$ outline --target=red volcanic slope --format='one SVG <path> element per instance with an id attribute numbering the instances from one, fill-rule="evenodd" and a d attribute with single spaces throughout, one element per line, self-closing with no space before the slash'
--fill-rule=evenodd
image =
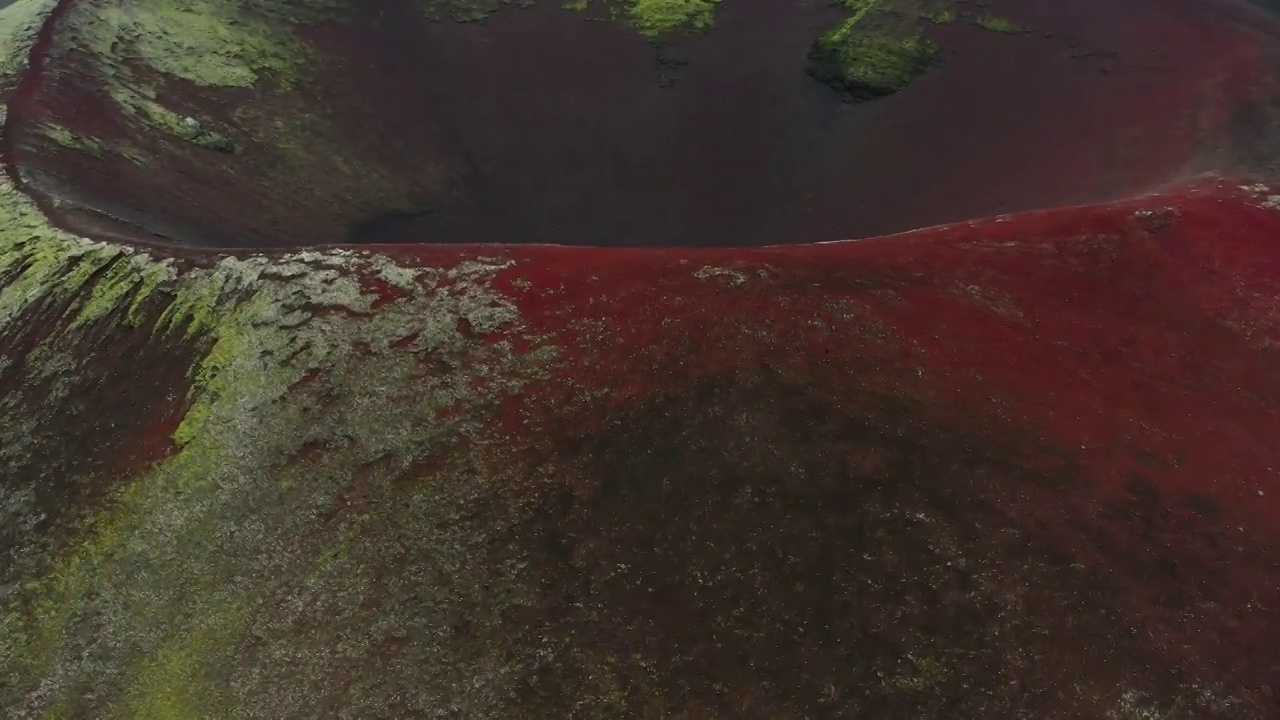
<path id="1" fill-rule="evenodd" d="M 555 376 L 505 408 L 511 428 L 537 431 L 519 442 L 593 468 L 570 485 L 584 509 L 609 493 L 591 473 L 639 473 L 689 485 L 688 496 L 653 508 L 641 502 L 621 521 L 629 527 L 666 527 L 665 513 L 682 518 L 681 502 L 701 509 L 717 490 L 702 485 L 700 471 L 782 472 L 768 454 L 823 466 L 833 452 L 862 458 L 903 444 L 930 466 L 925 477 L 893 476 L 908 495 L 955 492 L 977 506 L 972 552 L 988 552 L 992 568 L 1018 564 L 1021 550 L 992 540 L 1008 522 L 1029 552 L 1059 569 L 1038 581 L 1060 588 L 1028 603 L 1084 601 L 1078 606 L 1023 611 L 1077 616 L 1079 638 L 1061 627 L 1049 632 L 1060 652 L 1099 663 L 1077 677 L 1116 683 L 1137 664 L 1167 669 L 1168 698 L 1180 681 L 1232 688 L 1251 700 L 1238 717 L 1269 717 L 1280 711 L 1280 680 L 1273 654 L 1280 640 L 1280 455 L 1280 359 L 1280 214 L 1231 185 L 1209 184 L 1108 206 L 1054 210 L 976 222 L 869 241 L 750 251 L 584 251 L 506 248 L 484 254 L 518 261 L 500 283 L 521 308 L 531 334 L 549 333 L 570 350 Z M 474 251 L 405 246 L 376 251 L 430 266 L 449 266 Z M 551 426 L 528 421 L 586 391 L 601 393 L 580 412 Z M 900 628 L 927 628 L 949 601 L 940 597 L 899 617 Z M 970 463 L 971 454 L 1019 467 L 1039 480 L 1018 479 Z M 579 531 L 574 515 L 549 498 L 548 521 Z M 841 423 L 852 416 L 878 427 L 869 438 Z M 762 424 L 725 430 L 735 411 Z M 714 505 L 714 514 L 732 527 L 734 511 Z M 1111 648 L 1117 632 L 1136 644 Z M 1108 616 L 1101 628 L 1091 624 L 1094 612 Z M 563 579 L 553 561 L 546 577 Z M 627 545 L 616 560 L 633 562 Z"/>
<path id="2" fill-rule="evenodd" d="M 1280 214 L 1259 204 L 1266 199 L 1224 184 L 1209 184 L 1108 206 L 1045 211 L 860 242 L 746 251 L 485 249 L 485 256 L 516 260 L 498 284 L 521 308 L 528 336 L 548 335 L 567 351 L 551 378 L 506 401 L 502 415 L 523 452 L 569 465 L 562 496 L 548 489 L 536 548 L 561 534 L 583 542 L 574 566 L 619 563 L 671 580 L 670 606 L 647 604 L 623 580 L 589 590 L 619 626 L 617 635 L 578 625 L 570 606 L 548 605 L 553 631 L 602 643 L 653 645 L 686 663 L 690 683 L 751 677 L 757 662 L 777 662 L 783 686 L 817 691 L 842 665 L 811 649 L 738 661 L 708 647 L 689 649 L 678 638 L 715 620 L 680 567 L 750 556 L 761 531 L 792 553 L 818 552 L 795 535 L 802 520 L 841 556 L 860 511 L 838 486 L 820 486 L 832 462 L 889 495 L 858 499 L 886 512 L 953 508 L 971 553 L 990 568 L 1040 568 L 1044 576 L 1009 575 L 1010 587 L 1032 586 L 1018 611 L 1043 619 L 1044 637 L 1033 640 L 1090 667 L 1046 670 L 1024 682 L 1123 685 L 1138 675 L 1157 699 L 1174 697 L 1189 685 L 1223 688 L 1246 703 L 1223 717 L 1269 718 L 1280 710 L 1274 650 L 1280 643 L 1280 472 L 1280 352 Z M 902 651 L 914 633 L 934 633 L 957 599 L 900 588 L 898 598 L 861 599 L 867 619 L 901 601 L 897 614 L 870 621 L 880 642 Z M 780 484 L 779 501 L 823 497 L 823 511 L 762 521 L 740 514 L 707 478 L 727 475 Z M 410 264 L 449 267 L 478 250 L 401 246 L 374 249 Z M 585 580 L 560 557 L 541 549 L 526 559 L 545 582 L 575 591 Z M 879 560 L 861 571 L 882 579 L 922 572 L 892 539 Z M 859 636 L 847 614 L 820 615 L 841 643 Z M 969 677 L 982 688 L 996 671 L 976 649 Z M 646 528 L 665 536 L 703 538 L 706 545 L 649 545 Z M 980 700 L 954 686 L 961 707 L 997 712 L 1001 701 Z M 659 476 L 677 487 L 659 502 L 643 488 Z M 1072 717 L 1104 717 L 1103 709 L 1073 699 Z M 798 592 L 769 595 L 773 602 L 801 603 L 818 602 Z M 626 635 L 631 625 L 657 628 L 651 640 Z M 964 621 L 953 617 L 948 642 L 967 636 Z M 795 489 L 784 485 L 796 462 L 805 468 Z M 787 663 L 808 657 L 808 679 Z M 565 416 L 585 390 L 595 399 Z"/>
<path id="3" fill-rule="evenodd" d="M 1156 474 L 1169 493 L 1205 493 L 1264 524 L 1280 514 L 1280 445 L 1259 442 L 1280 429 L 1280 308 L 1275 290 L 1280 282 L 1280 216 L 1249 189 L 1214 181 L 1110 205 L 1057 209 L 970 222 L 871 240 L 752 250 L 594 250 L 380 246 L 370 250 L 414 264 L 449 266 L 475 254 L 517 262 L 500 280 L 506 294 L 518 301 L 531 334 L 551 333 L 584 354 L 564 358 L 564 371 L 587 387 L 612 388 L 611 401 L 625 403 L 662 392 L 661 377 L 715 376 L 748 365 L 786 367 L 806 384 L 853 375 L 860 384 L 873 375 L 885 391 L 965 412 L 995 428 L 1020 428 L 1078 457 L 1105 493 L 1120 489 L 1136 475 Z M 797 316 L 818 308 L 880 327 L 892 342 L 851 345 L 823 328 L 795 322 Z M 737 328 L 757 322 L 774 330 L 765 341 L 744 348 Z M 602 344 L 575 334 L 573 326 L 607 328 L 612 340 Z M 659 328 L 675 319 L 681 324 L 680 337 L 665 338 Z M 697 339 L 697 347 L 673 347 L 668 343 Z M 1262 530 L 1269 543 L 1280 526 Z"/>
<path id="4" fill-rule="evenodd" d="M 75 7 L 90 9 L 94 0 L 63 0 L 61 19 L 50 25 L 7 123 L 12 156 L 38 198 L 48 195 L 137 224 L 142 239 L 208 246 L 273 246 L 360 242 L 491 242 L 653 246 L 786 244 L 863 237 L 1000 213 L 1115 199 L 1171 184 L 1208 169 L 1247 174 L 1272 171 L 1280 34 L 1275 18 L 1235 0 L 1080 0 L 1005 0 L 992 9 L 1036 31 L 1017 35 L 992 33 L 961 23 L 928 30 L 945 50 L 941 65 L 895 97 L 852 107 L 803 75 L 808 42 L 841 13 L 780 0 L 739 0 L 723 4 L 713 33 L 676 44 L 689 63 L 674 88 L 655 83 L 654 50 L 635 34 L 614 24 L 587 21 L 553 3 L 497 13 L 482 24 L 431 23 L 407 0 L 360 6 L 351 21 L 298 28 L 323 57 L 316 79 L 290 90 L 267 83 L 256 92 L 160 82 L 162 101 L 227 133 L 240 152 L 227 156 L 140 129 L 120 114 L 93 68 L 116 67 L 85 44 L 71 22 Z M 46 122 L 111 143 L 125 140 L 145 162 L 111 152 L 105 158 L 61 147 L 38 130 Z M 380 225 L 367 222 L 387 213 L 427 209 L 432 215 Z M 303 193 L 282 169 L 308 178 Z"/>

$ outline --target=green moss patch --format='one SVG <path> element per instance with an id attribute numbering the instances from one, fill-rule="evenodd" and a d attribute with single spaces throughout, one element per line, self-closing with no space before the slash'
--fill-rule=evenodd
<path id="1" fill-rule="evenodd" d="M 929 25 L 947 25 L 962 21 L 995 33 L 1024 32 L 1022 27 L 1006 19 L 984 13 L 977 14 L 957 8 L 952 0 L 844 0 L 843 4 L 851 11 L 850 16 L 815 40 L 809 55 L 808 73 L 814 78 L 830 86 L 851 101 L 862 101 L 894 94 L 925 73 L 937 60 L 941 48 L 924 33 Z"/>
<path id="2" fill-rule="evenodd" d="M 718 0 L 635 0 L 627 12 L 628 21 L 641 35 L 649 39 L 654 39 L 677 32 L 706 32 L 713 27 Z"/>
<path id="3" fill-rule="evenodd" d="M 811 48 L 809 73 L 853 100 L 865 100 L 892 94 L 900 90 L 926 71 L 937 55 L 938 45 L 924 37 L 892 32 L 867 31 L 859 26 L 858 18 L 851 18 L 819 38 Z"/>
<path id="4" fill-rule="evenodd" d="M 159 0 L 143 3 L 102 0 L 78 5 L 69 20 L 79 41 L 99 58 L 129 57 L 156 71 L 206 87 L 252 87 L 267 73 L 285 82 L 291 79 L 300 60 L 308 53 L 307 46 L 293 35 L 291 25 L 262 14 L 250 3 L 227 0 Z"/>
<path id="5" fill-rule="evenodd" d="M 106 159 L 113 156 L 122 157 L 141 165 L 145 165 L 147 161 L 141 151 L 126 142 L 118 141 L 105 141 L 92 135 L 77 133 L 62 125 L 46 122 L 39 126 L 38 132 L 61 148 L 85 154 L 98 159 Z"/>
<path id="6" fill-rule="evenodd" d="M 123 0 L 96 0 L 70 5 L 58 43 L 61 48 L 74 48 L 95 58 L 90 65 L 102 89 L 116 102 L 125 117 L 133 118 L 144 133 L 177 139 L 212 151 L 233 152 L 233 142 L 184 107 L 172 107 L 161 92 L 177 81 L 206 90 L 251 89 L 268 79 L 286 92 L 305 76 L 316 57 L 312 47 L 297 36 L 298 24 L 339 17 L 337 8 L 316 0 L 265 1 L 231 0 L 160 0 L 140 4 Z"/>
<path id="7" fill-rule="evenodd" d="M 50 124 L 41 126 L 40 131 L 43 135 L 62 147 L 83 152 L 98 158 L 104 158 L 107 154 L 106 147 L 102 141 L 94 137 L 76 134 L 64 127 Z"/>
<path id="8" fill-rule="evenodd" d="M 232 153 L 237 149 L 228 136 L 209 128 L 206 124 L 191 116 L 185 116 L 175 112 L 158 103 L 139 97 L 136 101 L 136 110 L 140 117 L 154 130 L 174 137 L 196 146 L 217 152 Z"/>
<path id="9" fill-rule="evenodd" d="M 56 4 L 57 0 L 18 0 L 0 10 L 0 75 L 12 75 L 25 67 L 28 52 L 41 25 Z"/>

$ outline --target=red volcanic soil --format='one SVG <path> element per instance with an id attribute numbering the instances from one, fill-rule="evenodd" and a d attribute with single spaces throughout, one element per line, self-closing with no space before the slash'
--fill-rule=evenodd
<path id="1" fill-rule="evenodd" d="M 1272 718 L 1280 711 L 1280 680 L 1273 654 L 1280 641 L 1279 475 L 1280 327 L 1275 302 L 1280 275 L 1280 215 L 1226 185 L 1209 185 L 1103 207 L 1055 210 L 858 242 L 763 250 L 646 251 L 495 248 L 495 257 L 517 261 L 499 284 L 520 306 L 529 334 L 554 337 L 567 350 L 554 375 L 503 406 L 530 478 L 548 465 L 573 469 L 534 490 L 532 519 L 515 530 L 520 562 L 543 591 L 514 621 L 537 637 L 567 638 L 553 671 L 531 679 L 523 696 L 530 717 L 554 717 L 592 685 L 590 657 L 615 651 L 656 664 L 663 680 L 654 684 L 642 663 L 614 668 L 616 683 L 649 693 L 652 704 L 690 708 L 686 717 L 847 717 L 848 707 L 870 708 L 886 717 L 1113 717 Z M 885 674 L 912 673 L 911 658 L 926 656 L 958 669 L 921 696 L 882 690 Z M 405 246 L 377 249 L 407 262 L 448 267 L 471 250 Z M 1118 687 L 1141 687 L 1148 700 L 1124 711 L 1088 698 Z M 1238 698 L 1235 705 L 1168 704 L 1192 686 Z"/>
<path id="2" fill-rule="evenodd" d="M 1230 0 L 1083 0 L 1005 0 L 992 9 L 1033 31 L 1002 35 L 959 22 L 927 30 L 943 49 L 941 64 L 894 97 L 852 105 L 804 74 L 808 45 L 843 12 L 813 1 L 739 0 L 722 4 L 712 33 L 671 43 L 659 51 L 616 23 L 592 22 L 553 3 L 498 12 L 482 23 L 431 22 L 408 0 L 362 5 L 351 21 L 299 28 L 324 57 L 314 79 L 295 91 L 267 85 L 255 93 L 169 83 L 161 96 L 222 127 L 238 146 L 234 155 L 163 143 L 124 121 L 89 68 L 108 61 L 86 53 L 73 29 L 53 22 L 7 123 L 12 158 L 33 194 L 62 201 L 64 223 L 88 222 L 82 210 L 123 221 L 144 239 L 200 246 L 291 246 L 349 242 L 463 242 L 638 246 L 754 246 L 865 237 L 1000 213 L 1115 199 L 1175 183 L 1206 170 L 1269 175 L 1275 143 L 1280 24 L 1260 9 Z M 108 141 L 124 138 L 149 158 L 146 163 L 61 149 L 35 130 L 47 121 Z M 303 126 L 287 138 L 272 137 L 232 108 L 260 117 L 324 116 L 324 133 Z M 280 176 L 280 144 L 308 157 L 303 177 Z M 654 69 L 662 56 L 687 63 L 679 68 Z"/>
<path id="3" fill-rule="evenodd" d="M 518 264 L 503 282 L 535 333 L 548 333 L 581 350 L 561 363 L 566 398 L 587 388 L 601 395 L 530 442 L 534 456 L 569 460 L 583 470 L 545 493 L 527 543 L 548 598 L 527 622 L 551 636 L 576 638 L 581 647 L 629 648 L 672 665 L 684 684 L 670 691 L 706 702 L 708 716 L 773 717 L 769 698 L 786 697 L 817 717 L 842 717 L 828 687 L 871 688 L 875 669 L 912 655 L 912 637 L 939 637 L 965 672 L 938 686 L 928 705 L 877 704 L 887 718 L 949 710 L 973 718 L 1023 710 L 1046 717 L 1116 717 L 1058 692 L 1065 687 L 1113 687 L 1155 676 L 1155 697 L 1173 697 L 1178 687 L 1232 687 L 1251 700 L 1235 708 L 1185 707 L 1188 718 L 1270 718 L 1280 712 L 1279 615 L 1273 601 L 1280 589 L 1280 445 L 1267 440 L 1280 434 L 1280 324 L 1274 307 L 1280 272 L 1280 214 L 1246 201 L 1229 185 L 1207 185 L 1106 207 L 1055 210 L 859 242 L 757 250 L 687 252 L 502 250 Z M 515 426 L 559 403 L 555 379 L 507 409 Z M 920 568 L 942 555 L 937 542 L 957 542 L 981 567 L 949 567 L 939 585 Z M 762 678 L 758 697 L 710 700 L 700 693 L 745 678 Z M 429 264 L 450 263 L 455 250 L 404 247 L 384 251 Z M 566 689 L 554 684 L 531 689 L 533 707 L 556 707 Z M 995 616 L 1009 622 L 1009 636 L 991 636 Z M 744 625 L 712 631 L 729 614 Z M 689 274 L 698 267 L 718 268 L 695 282 Z M 1027 665 L 1018 653 L 1056 660 Z M 624 569 L 602 581 L 596 567 Z"/>

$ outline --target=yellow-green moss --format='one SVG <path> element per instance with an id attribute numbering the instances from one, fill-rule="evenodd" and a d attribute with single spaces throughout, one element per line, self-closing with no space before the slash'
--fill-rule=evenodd
<path id="1" fill-rule="evenodd" d="M 158 331 L 169 332 L 180 328 L 184 329 L 186 336 L 190 338 L 211 328 L 216 322 L 215 313 L 223 299 L 223 292 L 230 278 L 221 273 L 213 272 L 199 277 L 198 282 L 189 277 L 178 291 L 177 295 L 157 320 L 156 327 Z"/>
<path id="2" fill-rule="evenodd" d="M 233 143 L 226 135 L 212 130 L 194 117 L 180 114 L 144 97 L 132 96 L 129 100 L 135 113 L 150 126 L 153 130 L 170 135 L 189 143 L 211 150 L 222 152 L 233 152 L 235 148 Z"/>
<path id="3" fill-rule="evenodd" d="M 252 87 L 266 74 L 287 85 L 295 79 L 298 66 L 309 60 L 311 52 L 308 46 L 296 37 L 290 25 L 251 9 L 252 4 L 230 0 L 154 0 L 147 2 L 114 1 L 85 4 L 72 10 L 68 22 L 88 49 L 103 58 L 125 58 L 142 63 L 157 71 L 206 87 Z M 121 65 L 110 69 L 127 74 L 127 68 Z"/>
<path id="4" fill-rule="evenodd" d="M 886 679 L 886 685 L 891 689 L 904 692 L 928 692 L 948 677 L 949 671 L 949 664 L 947 660 L 928 656 L 921 656 L 908 653 L 902 663 L 902 669 L 898 674 Z"/>
<path id="5" fill-rule="evenodd" d="M 49 123 L 40 126 L 39 132 L 43 135 L 64 148 L 81 151 L 98 158 L 105 158 L 107 154 L 107 149 L 104 143 L 97 138 L 91 136 L 77 134 L 62 126 Z"/>
<path id="6" fill-rule="evenodd" d="M 131 682 L 128 694 L 115 714 L 121 720 L 193 720 L 197 718 L 228 717 L 218 710 L 225 705 L 226 690 L 209 681 L 210 670 L 218 663 L 234 662 L 231 652 L 239 640 L 239 633 L 244 624 L 244 608 L 232 606 L 212 608 L 205 604 L 193 626 L 168 640 L 155 652 L 130 669 Z"/>
<path id="7" fill-rule="evenodd" d="M 197 402 L 187 412 L 175 430 L 173 436 L 174 442 L 180 446 L 185 446 L 197 437 L 198 432 L 202 429 L 210 414 L 210 404 L 206 402 Z"/>
<path id="8" fill-rule="evenodd" d="M 655 39 L 674 32 L 705 32 L 713 27 L 716 9 L 720 0 L 634 0 L 628 11 L 628 18 L 633 27 L 643 36 L 650 39 Z"/>
<path id="9" fill-rule="evenodd" d="M 941 48 L 924 33 L 928 25 L 943 25 L 963 21 L 994 32 L 1006 33 L 1023 32 L 1022 28 L 1011 21 L 985 13 L 977 14 L 957 10 L 952 0 L 844 0 L 842 4 L 850 10 L 850 15 L 839 24 L 816 39 L 809 54 L 809 71 L 812 76 L 855 100 L 869 99 L 898 92 L 928 70 Z"/>
<path id="10" fill-rule="evenodd" d="M 123 248 L 77 238 L 52 227 L 32 201 L 14 188 L 9 180 L 0 178 L 0 216 L 4 221 L 0 226 L 0 279 L 6 280 L 0 288 L 0 331 L 22 313 L 37 304 L 59 301 L 78 295 L 86 282 L 104 267 L 126 252 Z"/>
<path id="11" fill-rule="evenodd" d="M 156 341 L 197 343 L 209 349 L 191 370 L 190 408 L 175 433 L 178 454 L 119 487 L 72 535 L 42 576 L 28 580 L 20 597 L 0 604 L 0 671 L 28 691 L 0 690 L 0 700 L 34 716 L 85 714 L 83 687 L 113 698 L 118 717 L 233 717 L 245 711 L 225 685 L 250 625 L 268 623 L 263 631 L 284 638 L 263 606 L 294 594 L 317 594 L 341 613 L 355 612 L 371 589 L 363 528 L 379 516 L 366 513 L 348 519 L 318 547 L 311 535 L 317 507 L 330 506 L 354 482 L 350 468 L 383 462 L 390 473 L 477 428 L 468 418 L 507 393 L 514 393 L 550 359 L 543 350 L 517 356 L 508 343 L 479 343 L 470 334 L 509 330 L 519 323 L 519 313 L 488 284 L 510 262 L 482 259 L 447 268 L 402 267 L 384 258 L 341 250 L 296 253 L 282 258 L 224 258 L 211 266 L 182 270 L 147 256 L 62 235 L 42 225 L 30 238 L 0 246 L 0 251 L 29 269 L 0 274 L 0 305 L 14 316 L 60 295 L 72 303 L 55 334 L 68 337 L 113 320 L 154 325 Z M 320 668 L 289 668 L 290 679 L 241 677 L 267 705 L 282 683 L 318 683 Z M 46 347 L 27 373 L 76 366 L 74 343 Z M 376 296 L 359 281 L 362 274 L 397 288 L 406 296 L 373 312 Z M 313 440 L 341 449 L 297 468 L 282 463 Z M 438 552 L 442 546 L 421 526 L 398 542 L 433 542 L 414 552 Z M 112 646 L 108 665 L 87 661 L 86 649 L 102 642 Z M 454 372 L 426 372 L 421 357 L 450 358 Z M 315 392 L 290 389 L 311 371 L 326 378 Z M 434 422 L 437 407 L 452 407 L 464 413 L 446 423 Z M 406 498 L 385 494 L 378 506 L 403 512 Z M 424 499 L 421 512 L 439 512 L 440 501 Z M 478 376 L 488 379 L 483 392 L 470 383 Z M 355 653 L 371 639 L 349 640 Z M 321 396 L 328 409 L 316 413 Z"/>
<path id="12" fill-rule="evenodd" d="M 175 272 L 171 261 L 160 260 L 122 248 L 106 270 L 89 288 L 87 294 L 72 325 L 72 330 L 115 316 L 129 326 L 136 327 L 140 321 L 139 311 L 151 293 L 162 283 L 173 279 Z"/>
<path id="13" fill-rule="evenodd" d="M 91 135 L 76 133 L 66 127 L 51 123 L 43 123 L 39 129 L 40 133 L 60 147 L 81 152 L 99 159 L 105 159 L 113 155 L 122 157 L 140 165 L 147 165 L 147 159 L 139 149 L 125 142 L 118 141 L 109 143 Z"/>
<path id="14" fill-rule="evenodd" d="M 929 67 L 938 51 L 937 45 L 923 36 L 893 30 L 869 29 L 860 24 L 866 20 L 863 15 L 855 15 L 818 38 L 810 52 L 810 71 L 816 78 L 858 98 L 890 94 L 900 90 L 924 72 Z"/>
<path id="15" fill-rule="evenodd" d="M 134 116 L 149 134 L 162 134 L 215 151 L 233 152 L 233 141 L 182 107 L 174 107 L 158 98 L 169 81 L 180 80 L 205 88 L 253 88 L 269 77 L 285 93 L 306 77 L 317 56 L 312 47 L 296 33 L 297 18 L 275 6 L 281 3 L 238 0 L 157 0 L 153 2 L 131 2 L 127 0 L 104 0 L 70 5 L 56 41 L 66 48 L 75 47 L 96 57 L 92 67 L 99 81 L 127 117 Z M 296 9 L 302 19 L 318 19 L 325 16 L 318 9 L 311 13 L 309 3 L 290 0 L 290 10 Z M 142 160 L 139 152 L 126 148 L 120 152 L 136 162 Z"/>
<path id="16" fill-rule="evenodd" d="M 12 4 L 0 10 L 0 75 L 13 75 L 26 66 L 28 53 L 42 24 L 56 4 L 58 0 L 18 0 Z"/>

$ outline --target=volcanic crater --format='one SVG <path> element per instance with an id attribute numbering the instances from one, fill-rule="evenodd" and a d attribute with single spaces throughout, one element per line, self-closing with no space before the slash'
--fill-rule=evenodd
<path id="1" fill-rule="evenodd" d="M 947 0 L 730 0 L 726 2 L 413 0 L 360 3 L 348 0 L 185 0 L 132 6 L 113 0 L 62 0 L 45 29 L 6 118 L 9 170 L 59 224 L 84 234 L 204 249 L 395 243 L 534 243 L 629 247 L 758 246 L 860 238 L 1016 211 L 1110 200 L 1167 186 L 1209 170 L 1265 175 L 1277 136 L 1275 71 L 1280 65 L 1277 23 L 1264 11 L 1229 0 L 1134 0 L 1128 3 Z"/>
<path id="2" fill-rule="evenodd" d="M 0 680 L 5 717 L 912 718 L 1272 720 L 1278 711 L 1280 436 L 1280 188 L 1275 187 L 1280 26 L 1262 8 L 1231 0 L 572 0 L 17 0 L 0 13 L 0 37 L 37 38 L 0 75 L 5 112 L 0 187 Z"/>

